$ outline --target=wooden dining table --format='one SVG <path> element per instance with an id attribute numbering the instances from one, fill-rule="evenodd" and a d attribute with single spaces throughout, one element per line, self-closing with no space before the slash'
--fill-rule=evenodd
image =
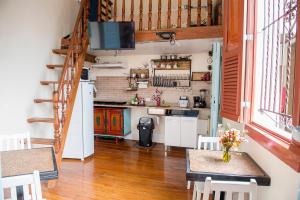
<path id="1" fill-rule="evenodd" d="M 243 152 L 231 152 L 231 159 L 229 163 L 224 163 L 222 157 L 224 152 L 220 151 L 202 150 L 186 149 L 186 177 L 187 181 L 197 181 L 204 182 L 207 177 L 211 177 L 212 180 L 233 181 L 243 181 L 248 182 L 254 178 L 259 186 L 270 186 L 271 182 L 271 178 L 247 153 Z"/>
<path id="2" fill-rule="evenodd" d="M 0 152 L 1 160 L 1 169 L 2 177 L 8 177 L 28 174 L 33 173 L 34 170 L 38 170 L 40 173 L 40 180 L 52 180 L 58 178 L 58 170 L 56 161 L 54 151 L 52 147 L 45 147 L 43 148 L 35 148 L 31 149 L 19 150 L 6 151 Z"/>

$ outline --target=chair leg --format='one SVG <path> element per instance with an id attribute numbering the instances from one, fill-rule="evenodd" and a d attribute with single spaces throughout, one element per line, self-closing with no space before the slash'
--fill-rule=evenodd
<path id="1" fill-rule="evenodd" d="M 191 181 L 187 181 L 187 189 L 189 190 L 191 185 Z"/>
<path id="2" fill-rule="evenodd" d="M 192 200 L 196 200 L 197 196 L 197 191 L 196 184 L 194 184 L 193 191 L 193 195 Z"/>

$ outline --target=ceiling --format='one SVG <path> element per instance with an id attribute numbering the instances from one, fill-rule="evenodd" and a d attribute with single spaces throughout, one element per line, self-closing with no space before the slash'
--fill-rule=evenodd
<path id="1" fill-rule="evenodd" d="M 213 42 L 222 42 L 222 39 L 218 38 L 213 38 L 215 39 L 202 39 L 188 40 L 184 40 L 176 41 L 176 45 L 171 45 L 168 41 L 166 42 L 153 42 L 141 43 L 137 43 L 136 46 L 135 50 L 124 50 L 118 51 L 118 55 L 138 55 L 171 54 L 192 54 L 206 52 L 210 50 L 212 50 L 212 46 Z M 95 50 L 97 51 L 90 51 L 97 56 L 111 56 L 116 54 L 116 51 L 108 50 Z"/>

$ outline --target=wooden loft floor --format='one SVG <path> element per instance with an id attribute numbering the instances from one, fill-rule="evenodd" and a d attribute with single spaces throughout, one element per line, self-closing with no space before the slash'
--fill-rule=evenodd
<path id="1" fill-rule="evenodd" d="M 149 31 L 150 30 L 144 31 L 137 31 L 136 34 L 136 42 L 156 42 L 161 40 L 161 38 L 155 34 L 158 32 L 175 32 L 176 34 L 176 40 L 195 39 L 219 38 L 223 38 L 223 26 L 219 25 L 217 26 L 208 26 L 192 27 L 180 28 L 166 29 L 162 29 L 158 31 L 157 30 Z"/>
<path id="2" fill-rule="evenodd" d="M 148 200 L 165 200 L 170 199 L 179 200 L 185 200 L 192 199 L 192 190 L 186 190 L 185 169 L 185 149 L 173 149 L 168 157 L 164 157 L 164 146 L 160 144 L 155 145 L 151 150 L 147 150 L 137 147 L 135 141 L 126 141 L 116 144 L 112 141 L 101 140 L 95 143 L 95 155 L 83 162 L 66 159 L 63 160 L 58 182 L 54 189 L 49 189 L 43 186 L 43 197 L 47 199 L 58 200 L 94 200 L 98 199 L 117 200 L 135 200 L 139 199 Z"/>

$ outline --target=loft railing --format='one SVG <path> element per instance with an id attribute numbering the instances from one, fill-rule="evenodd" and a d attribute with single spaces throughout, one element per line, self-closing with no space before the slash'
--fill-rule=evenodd
<path id="1" fill-rule="evenodd" d="M 154 30 L 189 27 L 220 25 L 222 24 L 222 0 L 217 1 L 214 9 L 215 11 L 215 18 L 213 21 L 213 4 L 212 0 L 189 0 L 185 1 L 179 0 L 133 0 L 129 1 L 121 0 L 99 0 L 99 5 L 103 5 L 98 10 L 99 15 L 106 13 L 107 19 L 111 16 L 114 21 L 135 21 L 136 23 L 137 30 L 141 31 L 150 30 Z M 98 19 L 103 19 L 100 15 Z M 157 6 L 153 4 L 157 2 Z"/>
<path id="2" fill-rule="evenodd" d="M 68 131 L 75 99 L 78 87 L 88 45 L 88 24 L 89 4 L 89 0 L 81 0 L 81 4 L 74 28 L 68 48 L 63 68 L 57 89 L 53 93 L 54 126 L 54 146 L 57 157 L 58 165 L 60 165 L 63 150 Z"/>
<path id="3" fill-rule="evenodd" d="M 176 36 L 176 39 L 189 39 L 212 38 L 223 37 L 222 16 L 222 0 L 216 0 L 213 5 L 213 0 L 185 0 L 187 1 L 179 0 L 98 0 L 98 21 L 134 21 L 136 29 L 136 42 L 157 41 L 162 40 L 156 34 L 159 32 L 175 32 Z"/>

